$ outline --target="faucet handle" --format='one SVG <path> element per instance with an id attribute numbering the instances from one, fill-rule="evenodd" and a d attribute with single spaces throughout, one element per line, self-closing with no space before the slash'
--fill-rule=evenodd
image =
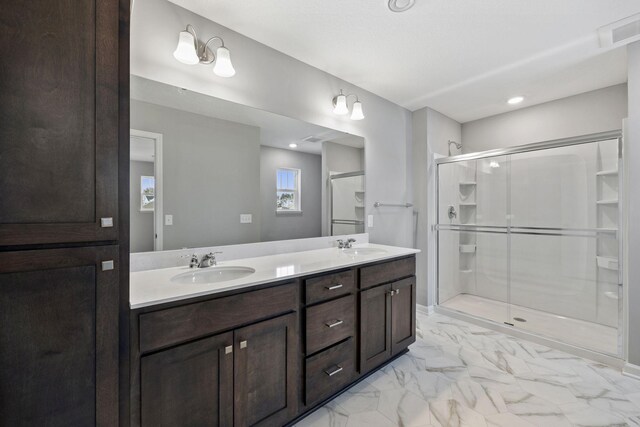
<path id="1" fill-rule="evenodd" d="M 194 253 L 190 255 L 183 255 L 179 257 L 182 258 L 190 258 L 189 267 L 189 268 L 193 268 L 198 265 L 199 261 L 198 256 L 196 253 Z"/>
<path id="2" fill-rule="evenodd" d="M 356 239 L 352 238 L 350 238 L 346 241 L 352 243 L 356 242 Z"/>
<path id="3" fill-rule="evenodd" d="M 344 248 L 345 242 L 345 241 L 341 239 L 337 239 L 338 247 L 339 248 Z"/>

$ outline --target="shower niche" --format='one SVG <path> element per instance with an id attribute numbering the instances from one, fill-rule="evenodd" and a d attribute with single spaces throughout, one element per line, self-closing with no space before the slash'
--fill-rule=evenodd
<path id="1" fill-rule="evenodd" d="M 565 343 L 617 357 L 622 350 L 618 330 L 621 323 L 621 281 L 619 258 L 621 244 L 618 231 L 621 218 L 619 202 L 621 158 L 619 132 L 580 138 L 535 144 L 498 151 L 437 159 L 438 219 L 437 228 L 438 307 L 503 324 Z"/>

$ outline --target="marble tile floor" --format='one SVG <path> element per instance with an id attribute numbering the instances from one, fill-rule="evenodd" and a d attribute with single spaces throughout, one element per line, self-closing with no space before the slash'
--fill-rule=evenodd
<path id="1" fill-rule="evenodd" d="M 640 427 L 640 381 L 623 375 L 613 368 L 566 353 L 526 341 L 439 314 L 427 316 L 418 314 L 418 339 L 409 352 L 364 380 L 299 422 L 297 427 L 354 427 L 401 426 L 405 427 L 452 426 L 488 427 L 623 426 Z"/>

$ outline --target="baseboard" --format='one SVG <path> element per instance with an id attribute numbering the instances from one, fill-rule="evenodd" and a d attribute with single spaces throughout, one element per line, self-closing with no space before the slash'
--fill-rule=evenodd
<path id="1" fill-rule="evenodd" d="M 430 315 L 434 313 L 434 308 L 431 304 L 431 306 L 427 306 L 419 304 L 416 304 L 416 312 L 425 315 Z"/>
<path id="2" fill-rule="evenodd" d="M 627 376 L 640 380 L 640 365 L 637 365 L 626 362 L 624 366 L 623 365 L 622 373 Z"/>

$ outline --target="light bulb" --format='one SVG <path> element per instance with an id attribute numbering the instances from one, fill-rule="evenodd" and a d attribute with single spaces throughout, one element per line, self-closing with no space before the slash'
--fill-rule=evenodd
<path id="1" fill-rule="evenodd" d="M 524 99 L 524 97 L 522 96 L 516 96 L 511 98 L 506 102 L 511 105 L 515 105 L 521 103 Z"/>
<path id="2" fill-rule="evenodd" d="M 289 146 L 291 148 L 296 148 L 298 145 L 295 143 L 290 143 Z"/>
<path id="3" fill-rule="evenodd" d="M 333 112 L 336 114 L 343 115 L 348 114 L 348 111 L 346 95 L 343 94 L 339 94 L 339 95 L 335 97 L 335 103 Z"/>
<path id="4" fill-rule="evenodd" d="M 198 64 L 200 60 L 197 54 L 195 46 L 195 38 L 190 32 L 186 31 L 181 31 L 179 34 L 179 41 L 176 49 L 173 54 L 174 58 L 181 62 L 185 64 L 192 65 Z"/>
<path id="5" fill-rule="evenodd" d="M 361 120 L 365 118 L 364 114 L 363 113 L 362 105 L 360 101 L 355 101 L 352 108 L 351 120 Z"/>
<path id="6" fill-rule="evenodd" d="M 219 47 L 216 52 L 216 59 L 215 64 L 213 68 L 213 72 L 217 75 L 221 77 L 231 77 L 235 75 L 235 70 L 231 62 L 230 53 L 228 49 L 224 47 Z"/>

